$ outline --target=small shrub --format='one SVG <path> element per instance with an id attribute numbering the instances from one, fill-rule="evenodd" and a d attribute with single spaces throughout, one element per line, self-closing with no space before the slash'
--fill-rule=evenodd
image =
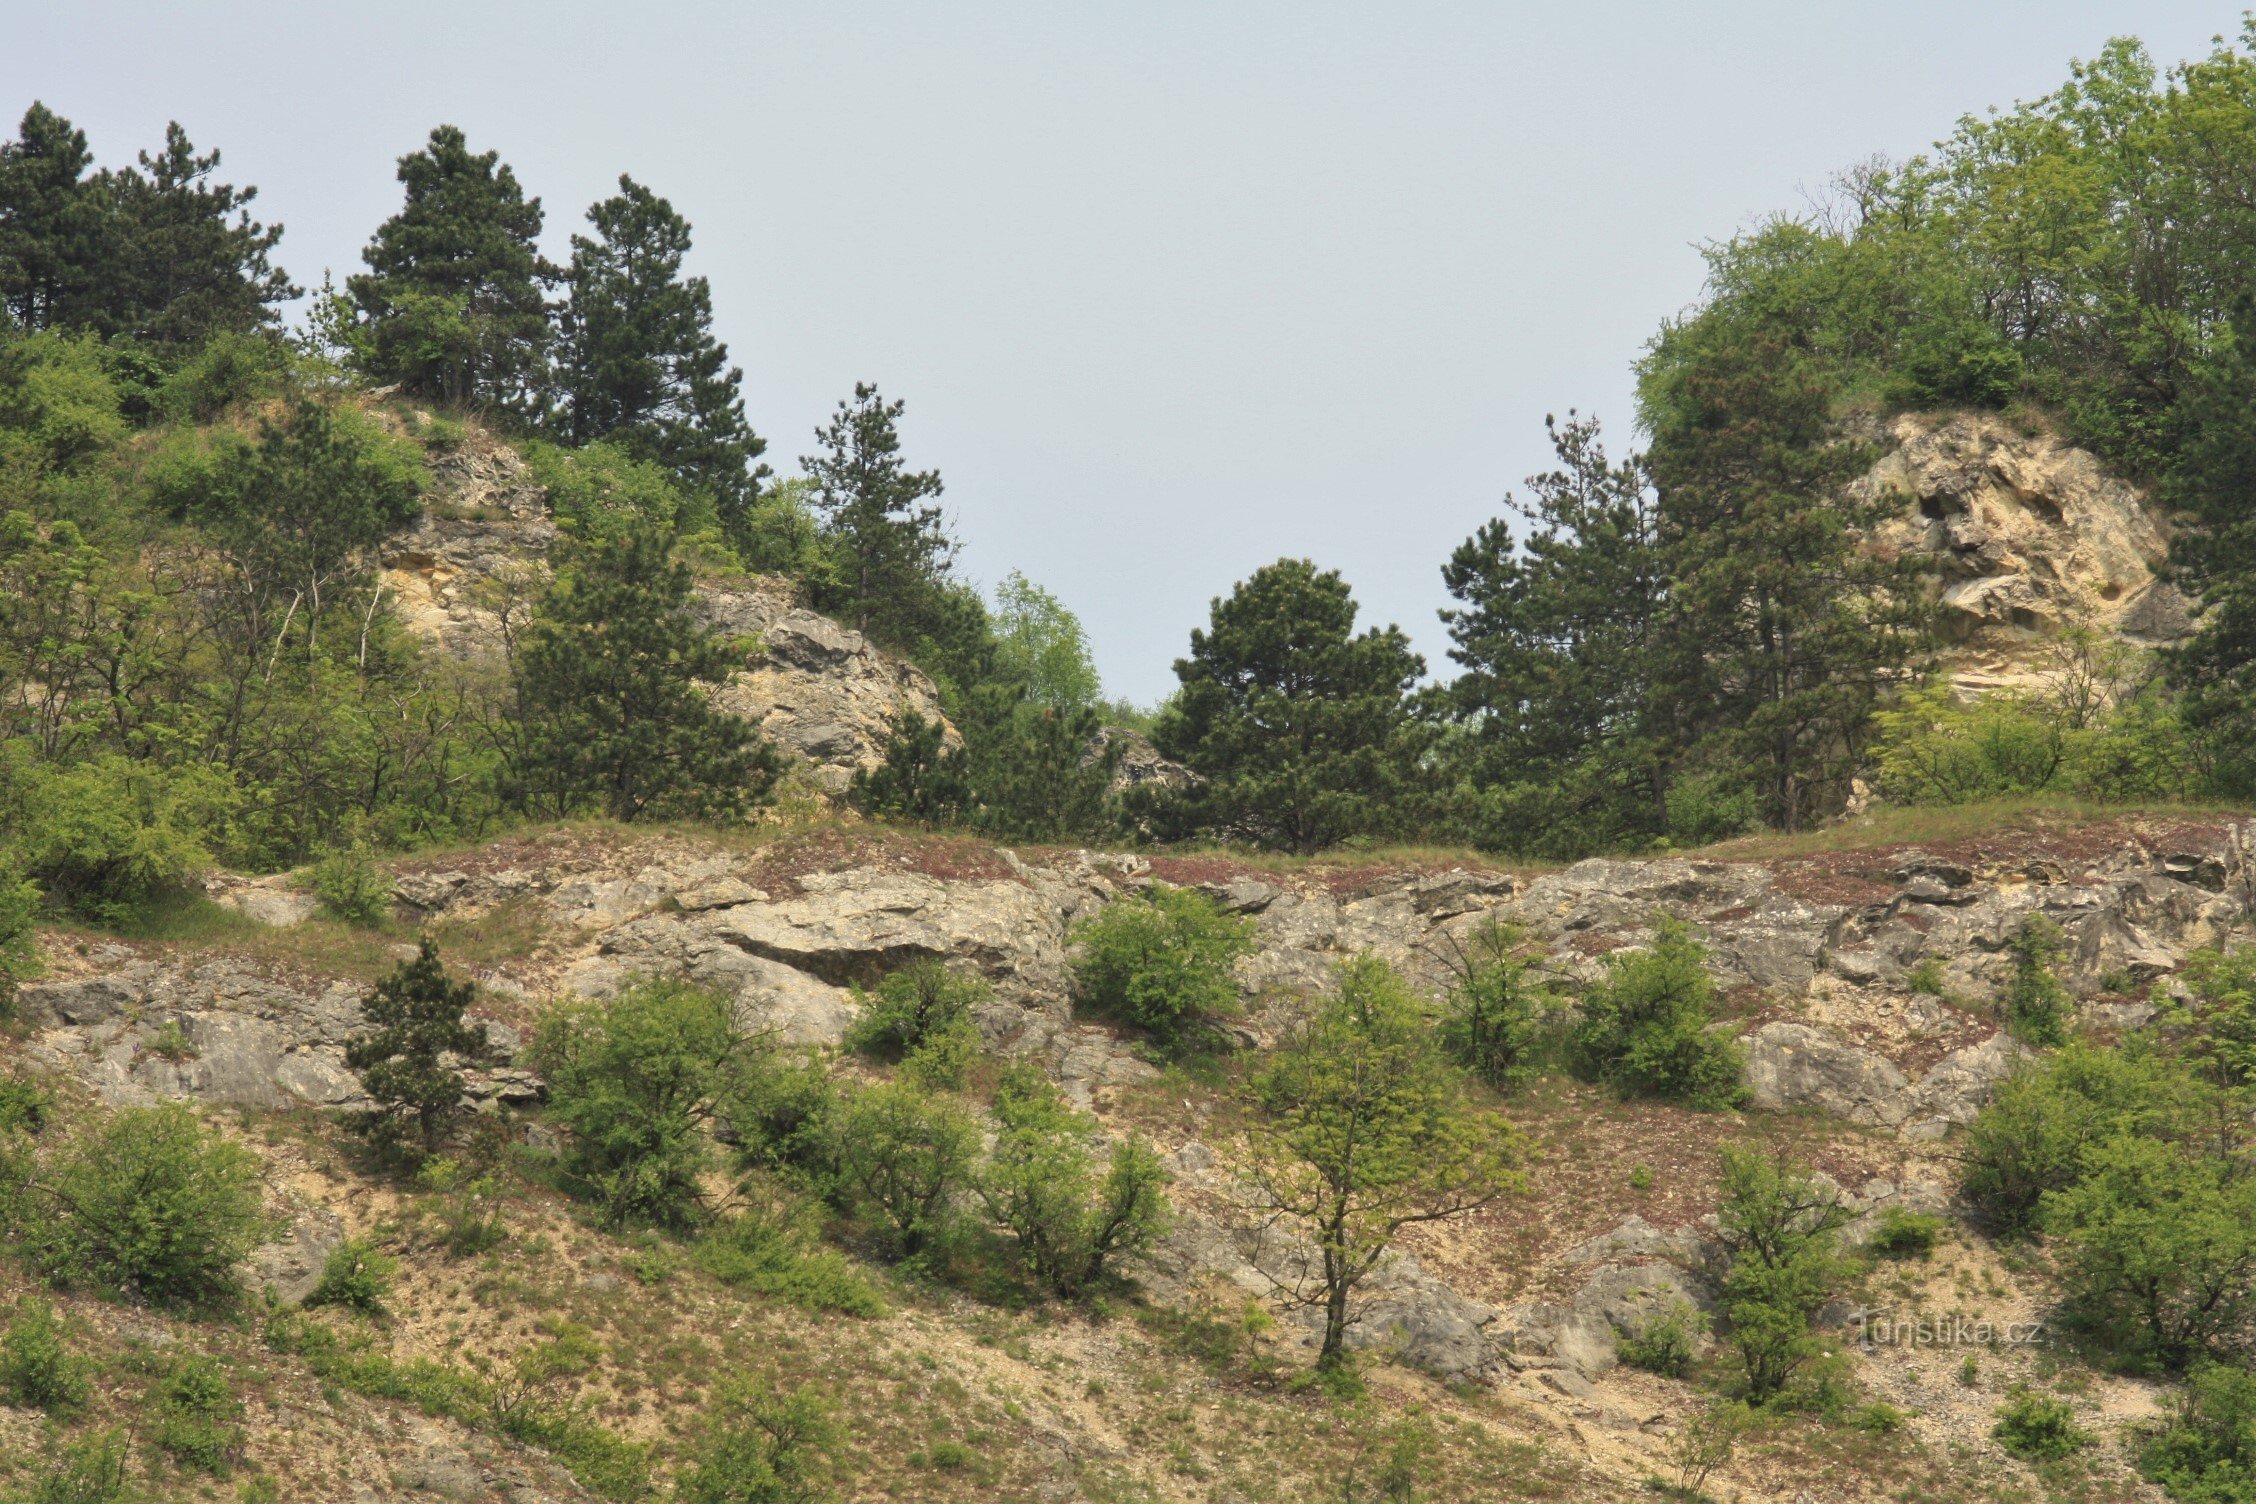
<path id="1" fill-rule="evenodd" d="M 1942 1217 L 1891 1206 L 1882 1210 L 1867 1246 L 1878 1256 L 1891 1259 L 1924 1259 L 1930 1256 L 1946 1224 Z"/>
<path id="2" fill-rule="evenodd" d="M 1992 1230 L 2011 1236 L 2036 1231 L 2043 1196 L 2072 1187 L 2081 1176 L 2086 1147 L 2126 1133 L 2144 1135 L 2167 1131 L 2178 1115 L 2193 1110 L 2198 1094 L 2181 1069 L 2154 1053 L 2071 1043 L 2054 1056 L 2022 1066 L 2000 1084 L 1994 1098 L 1969 1127 L 1963 1155 L 1962 1192 Z"/>
<path id="3" fill-rule="evenodd" d="M 1906 1411 L 1885 1402 L 1874 1401 L 1858 1408 L 1850 1418 L 1850 1424 L 1857 1430 L 1873 1435 L 1889 1435 L 1900 1429 L 1908 1416 Z"/>
<path id="4" fill-rule="evenodd" d="M 1978 1355 L 1969 1352 L 1962 1360 L 1957 1373 L 1957 1380 L 1963 1387 L 1975 1387 L 1980 1381 L 1980 1365 Z"/>
<path id="5" fill-rule="evenodd" d="M 24 844 L 32 874 L 75 911 L 105 924 L 127 923 L 149 901 L 189 887 L 211 864 L 208 833 L 226 828 L 239 802 L 233 785 L 223 773 L 199 764 L 172 769 L 106 752 L 46 775 L 34 787 L 34 808 Z"/>
<path id="6" fill-rule="evenodd" d="M 1476 929 L 1457 956 L 1440 1026 L 1443 1047 L 1456 1062 L 1500 1091 L 1522 1088 L 1537 1073 L 1561 1001 L 1518 927 L 1492 921 Z"/>
<path id="7" fill-rule="evenodd" d="M 1990 1433 L 2008 1453 L 2028 1461 L 2061 1460 L 2092 1444 L 2095 1438 L 2075 1424 L 2074 1412 L 2069 1403 L 2017 1386 L 1996 1413 L 1998 1421 Z"/>
<path id="8" fill-rule="evenodd" d="M 759 1385 L 739 1385 L 724 1392 L 714 1405 L 701 1440 L 676 1482 L 676 1497 L 685 1504 L 813 1504 L 830 1496 L 829 1479 L 843 1438 L 828 1403 L 808 1387 L 782 1394 Z"/>
<path id="9" fill-rule="evenodd" d="M 1710 1109 L 1737 1105 L 1745 1096 L 1742 1054 L 1734 1041 L 1709 1029 L 1715 988 L 1706 968 L 1706 950 L 1679 920 L 1659 918 L 1651 948 L 1607 955 L 1605 978 L 1582 997 L 1583 1018 L 1574 1035 L 1574 1052 L 1584 1072 L 1629 1094 L 1656 1096 Z"/>
<path id="10" fill-rule="evenodd" d="M 337 1306 L 371 1316 L 384 1315 L 384 1302 L 399 1268 L 398 1261 L 378 1248 L 371 1240 L 354 1238 L 346 1241 L 328 1254 L 320 1280 L 303 1302 L 310 1306 Z"/>
<path id="11" fill-rule="evenodd" d="M 363 928 L 377 928 L 389 917 L 394 887 L 389 877 L 376 865 L 367 849 L 358 845 L 323 857 L 315 866 L 312 875 L 313 889 L 326 913 L 340 922 Z"/>
<path id="12" fill-rule="evenodd" d="M 2239 1365 L 2207 1365 L 2192 1371 L 2182 1392 L 2172 1401 L 2166 1422 L 2151 1433 L 2138 1454 L 2140 1469 L 2177 1498 L 2205 1504 L 2248 1504 L 2256 1499 L 2256 1374 Z"/>
<path id="13" fill-rule="evenodd" d="M 1905 975 L 1905 985 L 1912 993 L 1940 998 L 1947 994 L 1947 978 L 1943 962 L 1936 956 L 1930 955 L 1921 958 Z"/>
<path id="14" fill-rule="evenodd" d="M 127 1481 L 129 1448 L 123 1429 L 110 1429 L 91 1434 L 65 1447 L 58 1466 L 43 1472 L 22 1497 L 26 1504 L 123 1504 L 133 1496 Z"/>
<path id="15" fill-rule="evenodd" d="M 1169 1177 L 1149 1144 L 1133 1134 L 1114 1144 L 1105 1174 L 1099 1177 L 1090 1146 L 1095 1120 L 1072 1109 L 1039 1071 L 1020 1065 L 1006 1075 L 993 1104 L 999 1130 L 978 1188 L 992 1216 L 1014 1236 L 1028 1268 L 1060 1297 L 1074 1297 L 1102 1280 L 1109 1266 L 1141 1254 L 1165 1231 L 1170 1212 L 1162 1189 Z"/>
<path id="16" fill-rule="evenodd" d="M 33 1258 L 50 1277 L 64 1283 L 84 1283 L 147 1301 L 177 1305 L 208 1300 L 234 1291 L 235 1267 L 265 1233 L 256 1156 L 204 1126 L 188 1108 L 175 1104 L 125 1109 L 82 1128 L 34 1173 L 30 1192 L 47 1204 L 24 1230 Z"/>
<path id="17" fill-rule="evenodd" d="M 956 1223 L 958 1199 L 969 1187 L 980 1134 L 962 1107 L 904 1081 L 868 1088 L 847 1098 L 837 1117 L 837 1151 L 841 1197 L 850 1208 L 879 1225 L 899 1254 L 912 1257 L 935 1247 Z"/>
<path id="18" fill-rule="evenodd" d="M 991 997 L 991 990 L 981 977 L 952 971 L 938 960 L 920 961 L 884 977 L 873 994 L 854 989 L 854 998 L 863 1011 L 843 1040 L 848 1049 L 887 1061 L 899 1061 L 911 1052 L 941 1036 L 972 1030 L 971 1009 Z"/>
<path id="19" fill-rule="evenodd" d="M 155 1437 L 159 1449 L 183 1465 L 212 1474 L 224 1474 L 240 1452 L 243 1441 L 240 1404 L 236 1400 L 225 1368 L 216 1358 L 198 1354 L 181 1360 L 164 1380 L 158 1392 L 158 1416 Z"/>
<path id="20" fill-rule="evenodd" d="M 757 1192 L 742 1212 L 718 1224 L 698 1241 L 692 1256 L 701 1268 L 724 1283 L 782 1300 L 813 1312 L 837 1312 L 865 1318 L 883 1317 L 887 1307 L 876 1289 L 843 1255 L 820 1247 L 811 1209 L 797 1197 L 778 1189 Z"/>
<path id="21" fill-rule="evenodd" d="M 1649 1191 L 1654 1183 L 1654 1176 L 1649 1167 L 1642 1164 L 1633 1165 L 1628 1177 L 1628 1182 L 1632 1190 L 1641 1193 Z"/>
<path id="22" fill-rule="evenodd" d="M 1755 1418 L 1750 1408 L 1743 1403 L 1716 1401 L 1683 1422 L 1665 1454 L 1677 1470 L 1677 1489 L 1683 1494 L 1696 1499 L 1710 1476 L 1733 1460 L 1739 1440 L 1752 1428 Z"/>
<path id="23" fill-rule="evenodd" d="M 41 894 L 37 886 L 13 871 L 4 861 L 0 861 L 0 1022 L 13 1017 L 16 991 L 20 983 L 39 974 L 41 963 L 36 944 L 35 927 L 40 912 Z"/>
<path id="24" fill-rule="evenodd" d="M 2017 1038 L 2036 1047 L 2055 1047 L 2066 1043 L 2074 1008 L 2067 994 L 2050 969 L 2064 949 L 2060 928 L 2046 916 L 2031 914 L 2008 944 L 2012 964 L 2010 977 L 2001 1002 L 2005 1027 Z"/>
<path id="25" fill-rule="evenodd" d="M 435 1152 L 459 1108 L 465 1082 L 461 1062 L 481 1058 L 488 1048 L 487 1029 L 467 1021 L 464 1012 L 476 998 L 475 984 L 456 981 L 444 968 L 434 942 L 424 939 L 415 960 L 400 963 L 362 1000 L 361 1013 L 370 1030 L 346 1041 L 345 1059 L 376 1106 L 360 1120 L 361 1129 L 382 1146 L 425 1154 Z"/>
<path id="26" fill-rule="evenodd" d="M 147 1046 L 150 1052 L 176 1065 L 197 1058 L 199 1053 L 187 1038 L 178 1019 L 167 1019 L 150 1039 Z"/>
<path id="27" fill-rule="evenodd" d="M 1630 1366 L 1667 1377 L 1682 1378 L 1688 1374 L 1696 1358 L 1699 1341 L 1707 1323 L 1699 1310 L 1677 1301 L 1650 1315 L 1640 1328 L 1623 1339 L 1617 1349 L 1620 1360 Z"/>
<path id="28" fill-rule="evenodd" d="M 508 1236 L 501 1224 L 503 1202 L 499 1177 L 492 1174 L 477 1174 L 461 1160 L 440 1156 L 426 1161 L 417 1171 L 417 1186 L 435 1199 L 440 1226 L 440 1244 L 455 1258 L 475 1256 L 499 1244 Z"/>
<path id="29" fill-rule="evenodd" d="M 1156 883 L 1147 895 L 1119 899 L 1075 926 L 1071 938 L 1084 949 L 1074 968 L 1078 992 L 1084 1005 L 1142 1028 L 1164 1047 L 1177 1045 L 1208 1019 L 1235 1013 L 1239 1002 L 1233 964 L 1254 947 L 1255 922 L 1223 914 L 1203 893 Z"/>
<path id="30" fill-rule="evenodd" d="M 0 1396 L 11 1404 L 59 1414 L 73 1411 L 85 1403 L 89 1391 L 83 1363 L 66 1347 L 61 1324 L 51 1303 L 26 1297 L 18 1303 L 16 1315 L 0 1339 Z"/>

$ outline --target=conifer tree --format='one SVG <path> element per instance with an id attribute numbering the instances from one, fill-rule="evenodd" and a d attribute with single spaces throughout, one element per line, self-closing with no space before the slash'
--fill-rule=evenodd
<path id="1" fill-rule="evenodd" d="M 17 139 L 0 145 L 0 306 L 19 328 L 42 329 L 81 322 L 99 293 L 109 223 L 99 184 L 86 175 L 92 159 L 84 132 L 36 101 L 22 118 Z"/>
<path id="2" fill-rule="evenodd" d="M 694 578 L 659 534 L 641 527 L 600 542 L 558 580 L 543 603 L 516 671 L 523 736 L 518 757 L 518 797 L 547 812 L 561 814 L 592 806 L 623 822 L 647 816 L 728 818 L 763 800 L 780 769 L 774 751 L 747 722 L 713 707 L 701 686 L 724 682 L 739 660 L 693 613 Z"/>
<path id="3" fill-rule="evenodd" d="M 687 486 L 711 497 L 725 525 L 741 526 L 768 470 L 756 461 L 766 446 L 744 417 L 740 370 L 729 365 L 727 348 L 711 333 L 712 305 L 706 278 L 682 276 L 682 262 L 691 245 L 691 226 L 666 200 L 622 174 L 619 193 L 587 211 L 596 236 L 574 235 L 562 318 L 559 374 L 563 429 L 576 442 L 617 441 L 638 457 L 665 465 Z"/>
<path id="4" fill-rule="evenodd" d="M 512 170 L 492 151 L 473 155 L 459 127 L 436 127 L 422 150 L 400 157 L 397 175 L 407 194 L 401 211 L 381 226 L 363 253 L 369 271 L 348 278 L 348 293 L 362 318 L 357 355 L 371 374 L 434 400 L 536 410 L 545 383 L 550 321 L 543 290 L 557 275 L 535 245 L 544 220 L 539 198 L 525 197 Z"/>
<path id="5" fill-rule="evenodd" d="M 360 1075 L 363 1089 L 376 1105 L 364 1121 L 371 1136 L 390 1144 L 414 1137 L 425 1154 L 436 1149 L 465 1089 L 459 1062 L 478 1058 L 489 1047 L 485 1025 L 466 1023 L 463 1012 L 476 998 L 475 984 L 451 980 L 432 941 L 424 939 L 415 960 L 401 963 L 362 1001 L 362 1013 L 371 1030 L 346 1041 L 346 1064 Z"/>
<path id="6" fill-rule="evenodd" d="M 212 179 L 222 157 L 217 150 L 198 154 L 181 126 L 171 123 L 161 153 L 139 155 L 139 169 L 106 176 L 115 199 L 117 244 L 107 332 L 127 332 L 155 342 L 193 344 L 221 330 L 245 331 L 275 322 L 274 305 L 301 293 L 269 259 L 283 232 L 283 226 L 258 224 L 247 211 L 258 189 L 236 187 Z"/>
<path id="7" fill-rule="evenodd" d="M 1177 835 L 1209 830 L 1295 853 L 1312 853 L 1351 835 L 1381 832 L 1402 821 L 1415 797 L 1417 762 L 1427 738 L 1406 697 L 1425 667 L 1397 627 L 1353 632 L 1357 606 L 1340 575 L 1288 558 L 1265 567 L 1212 604 L 1210 628 L 1192 631 L 1190 655 L 1174 665 L 1181 688 L 1153 733 L 1156 746 L 1204 776 L 1201 786 L 1138 798 L 1142 813 Z"/>
<path id="8" fill-rule="evenodd" d="M 896 645 L 911 645 L 930 628 L 954 552 L 938 506 L 929 504 L 944 489 L 937 471 L 910 472 L 903 461 L 897 424 L 906 405 L 901 401 L 886 402 L 873 384 L 857 383 L 852 399 L 840 403 L 832 423 L 816 432 L 823 452 L 800 460 L 815 488 L 815 505 L 840 556 L 840 578 L 829 597 L 817 603 L 852 621 L 857 628 Z"/>

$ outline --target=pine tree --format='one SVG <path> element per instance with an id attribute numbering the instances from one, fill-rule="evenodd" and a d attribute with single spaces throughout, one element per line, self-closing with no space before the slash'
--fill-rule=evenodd
<path id="1" fill-rule="evenodd" d="M 1484 840 L 1526 851 L 1571 856 L 1660 834 L 1666 827 L 1667 744 L 1655 722 L 1656 645 L 1664 614 L 1666 578 L 1657 532 L 1657 507 L 1641 455 L 1614 464 L 1603 450 L 1597 421 L 1570 416 L 1564 425 L 1545 420 L 1560 468 L 1528 479 L 1532 500 L 1508 502 L 1531 528 L 1520 544 L 1503 518 L 1485 523 L 1443 566 L 1444 585 L 1463 606 L 1440 613 L 1455 644 L 1450 655 L 1464 670 L 1441 696 L 1461 728 L 1465 755 L 1457 760 L 1482 797 L 1476 824 Z"/>
<path id="2" fill-rule="evenodd" d="M 841 557 L 841 577 L 830 596 L 817 604 L 852 621 L 857 628 L 898 646 L 913 646 L 920 637 L 930 637 L 954 551 L 938 506 L 926 504 L 944 489 L 937 471 L 909 472 L 903 461 L 897 424 L 906 404 L 885 401 L 871 383 L 857 383 L 852 400 L 840 402 L 834 421 L 816 433 L 824 452 L 800 461 L 815 486 L 815 505 Z"/>
<path id="3" fill-rule="evenodd" d="M 524 739 L 517 766 L 520 799 L 555 814 L 592 806 L 623 822 L 647 816 L 728 819 L 764 799 L 780 769 L 773 749 L 746 722 L 713 707 L 700 685 L 724 682 L 738 662 L 725 643 L 693 614 L 694 578 L 656 532 L 638 528 L 598 543 L 553 586 L 535 621 L 516 673 Z"/>
<path id="4" fill-rule="evenodd" d="M 359 332 L 359 357 L 371 374 L 432 399 L 537 410 L 545 382 L 550 323 L 543 290 L 558 274 L 540 255 L 536 243 L 544 218 L 539 200 L 525 197 L 511 169 L 493 151 L 472 155 L 459 127 L 435 127 L 424 149 L 399 158 L 398 178 L 407 191 L 403 209 L 380 227 L 363 253 L 368 272 L 348 278 L 347 289 L 365 324 Z"/>
<path id="5" fill-rule="evenodd" d="M 116 270 L 105 332 L 122 332 L 160 343 L 193 344 L 220 330 L 246 331 L 275 322 L 274 304 L 301 294 L 269 260 L 284 228 L 259 224 L 247 213 L 257 188 L 238 188 L 212 179 L 221 159 L 219 151 L 198 154 L 180 125 L 168 124 L 165 147 L 157 156 L 141 153 L 138 169 L 104 175 L 114 199 L 117 224 Z"/>
<path id="6" fill-rule="evenodd" d="M 22 117 L 17 140 L 0 145 L 0 306 L 19 328 L 42 329 L 80 323 L 99 299 L 110 232 L 101 184 L 86 175 L 92 160 L 84 133 L 36 101 Z"/>
<path id="7" fill-rule="evenodd" d="M 666 465 L 684 485 L 710 496 L 725 525 L 738 529 L 746 518 L 768 469 L 756 462 L 766 445 L 745 420 L 740 370 L 728 364 L 728 349 L 711 334 L 712 300 L 706 278 L 681 276 L 682 262 L 691 245 L 691 226 L 667 201 L 622 174 L 619 193 L 587 211 L 597 237 L 574 236 L 562 322 L 559 378 L 563 428 L 575 442 L 616 441 L 640 458 Z"/>
<path id="8" fill-rule="evenodd" d="M 362 1013 L 371 1030 L 346 1042 L 346 1065 L 360 1075 L 363 1089 L 376 1105 L 365 1120 L 368 1132 L 380 1141 L 396 1144 L 412 1135 L 426 1154 L 437 1148 L 462 1095 L 465 1081 L 459 1062 L 478 1058 L 489 1048 L 486 1026 L 465 1022 L 464 1011 L 476 998 L 475 984 L 451 980 L 432 941 L 425 938 L 415 960 L 401 963 L 362 1001 Z"/>
<path id="9" fill-rule="evenodd" d="M 1141 814 L 1178 833 L 1213 831 L 1300 854 L 1317 851 L 1351 835 L 1379 833 L 1403 822 L 1416 796 L 1417 763 L 1428 738 L 1406 698 L 1425 666 L 1396 627 L 1353 632 L 1357 606 L 1340 574 L 1289 558 L 1261 569 L 1212 606 L 1210 628 L 1192 631 L 1190 655 L 1174 665 L 1181 688 L 1153 733 L 1156 746 L 1204 776 L 1198 787 L 1138 798 Z"/>

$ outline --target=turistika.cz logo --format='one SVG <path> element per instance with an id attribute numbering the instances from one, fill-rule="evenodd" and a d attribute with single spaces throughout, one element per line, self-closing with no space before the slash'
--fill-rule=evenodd
<path id="1" fill-rule="evenodd" d="M 1849 1317 L 1860 1345 L 1878 1347 L 1984 1347 L 2025 1345 L 2040 1341 L 2045 1333 L 2042 1321 L 1995 1322 L 1967 1317 L 1962 1314 L 1896 1316 L 1888 1311 L 1859 1311 Z"/>

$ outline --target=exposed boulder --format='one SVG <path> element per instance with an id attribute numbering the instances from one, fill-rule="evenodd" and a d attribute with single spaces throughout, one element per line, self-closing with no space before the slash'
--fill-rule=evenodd
<path id="1" fill-rule="evenodd" d="M 1849 1121 L 1878 1126 L 1895 1126 L 1910 1110 L 1910 1082 L 1903 1073 L 1883 1057 L 1807 1025 L 1777 1020 L 1762 1026 L 1742 1041 L 1746 1054 L 1746 1077 L 1754 1105 L 1773 1110 L 1814 1109 Z"/>

